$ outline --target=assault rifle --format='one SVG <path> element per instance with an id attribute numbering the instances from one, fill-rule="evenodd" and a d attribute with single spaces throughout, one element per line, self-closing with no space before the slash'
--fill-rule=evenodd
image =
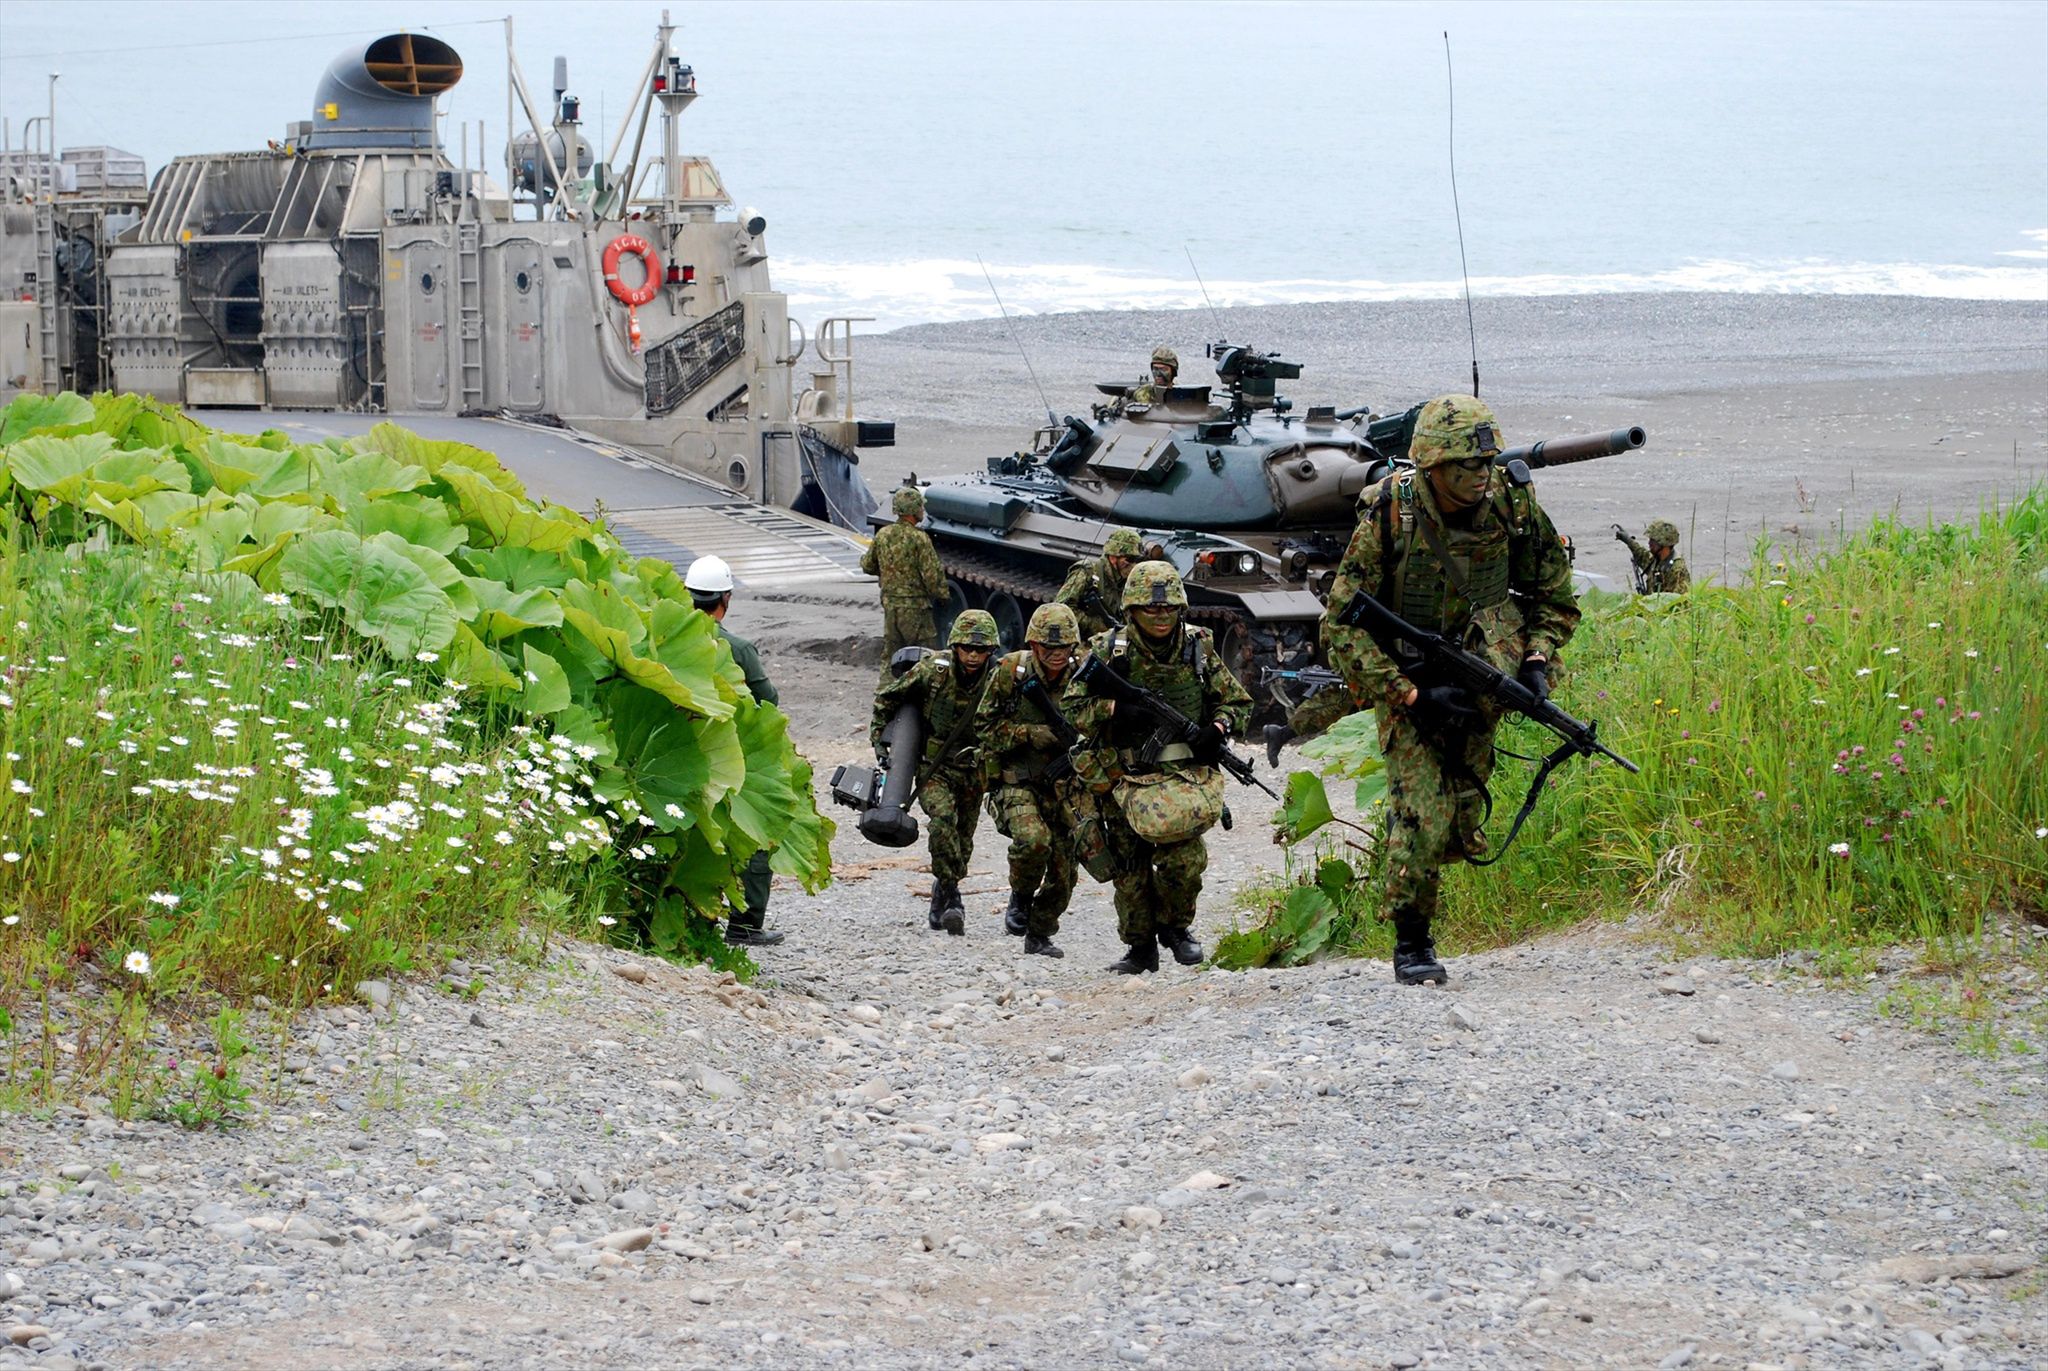
<path id="1" fill-rule="evenodd" d="M 1328 667 L 1311 666 L 1302 668 L 1285 668 L 1277 666 L 1261 667 L 1259 684 L 1263 688 L 1277 681 L 1292 682 L 1301 688 L 1305 696 L 1313 696 L 1328 688 L 1344 686 L 1343 676 Z"/>
<path id="2" fill-rule="evenodd" d="M 1046 717 L 1048 724 L 1060 741 L 1061 753 L 1042 774 L 1042 780 L 1059 781 L 1072 771 L 1072 751 L 1081 740 L 1081 734 L 1062 713 L 1042 680 L 1034 673 L 1026 678 L 1020 689 L 1021 696 L 1035 704 Z"/>
<path id="3" fill-rule="evenodd" d="M 1254 785 L 1276 799 L 1281 798 L 1256 776 L 1251 762 L 1232 753 L 1215 731 L 1189 718 L 1156 692 L 1133 683 L 1117 671 L 1103 654 L 1092 653 L 1083 663 L 1077 676 L 1092 695 L 1114 701 L 1120 708 L 1137 712 L 1154 722 L 1154 730 L 1139 749 L 1141 757 L 1154 762 L 1165 747 L 1180 742 L 1196 749 L 1198 757 L 1207 748 L 1206 734 L 1215 735 L 1216 763 L 1241 783 Z"/>
<path id="4" fill-rule="evenodd" d="M 1641 768 L 1597 740 L 1597 722 L 1580 722 L 1519 679 L 1499 669 L 1440 634 L 1424 631 L 1407 622 L 1364 591 L 1359 591 L 1338 617 L 1344 626 L 1365 631 L 1411 682 L 1421 689 L 1444 685 L 1459 687 L 1477 699 L 1490 700 L 1503 710 L 1527 718 L 1565 741 L 1544 758 L 1524 802 L 1498 855 L 1473 864 L 1488 865 L 1505 853 L 1554 769 L 1572 757 L 1600 753 L 1634 774 Z"/>

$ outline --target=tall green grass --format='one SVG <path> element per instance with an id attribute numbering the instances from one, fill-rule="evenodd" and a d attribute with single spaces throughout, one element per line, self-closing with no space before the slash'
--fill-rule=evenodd
<path id="1" fill-rule="evenodd" d="M 7 1039 L 7 1101 L 23 1104 L 93 1090 L 133 1105 L 163 1092 L 152 1080 L 149 1043 L 190 1015 L 262 996 L 283 1008 L 353 992 L 356 982 L 433 965 L 462 949 L 509 943 L 523 920 L 579 909 L 607 867 L 617 817 L 592 798 L 585 755 L 469 702 L 426 662 L 392 662 L 327 614 L 236 577 L 187 574 L 161 552 L 125 546 L 79 555 L 15 537 L 0 545 L 0 1031 Z M 239 1029 L 216 1019 L 210 1038 L 224 1055 Z"/>
<path id="2" fill-rule="evenodd" d="M 1744 954 L 1974 935 L 1989 916 L 2048 921 L 2048 500 L 2040 488 L 1970 524 L 1911 527 L 1889 519 L 1810 560 L 1774 561 L 1760 548 L 1746 585 L 1676 597 L 1589 596 L 1556 696 L 1568 711 L 1600 720 L 1602 738 L 1643 767 L 1634 777 L 1608 763 L 1574 761 L 1555 778 L 1515 846 L 1496 867 L 1447 871 L 1442 932 L 1453 947 L 1493 945 L 1590 916 L 1652 912 L 1718 950 Z M 1378 945 L 1376 891 L 1363 879 L 1339 901 L 1337 944 Z M 1504 758 L 1494 777 L 1497 841 L 1530 779 L 1528 765 Z M 1501 729 L 1500 745 L 1532 756 L 1549 749 L 1551 737 L 1516 721 Z"/>

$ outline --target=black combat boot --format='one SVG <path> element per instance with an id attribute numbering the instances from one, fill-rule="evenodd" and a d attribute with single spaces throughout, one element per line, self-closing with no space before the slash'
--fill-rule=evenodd
<path id="1" fill-rule="evenodd" d="M 1280 753 L 1284 745 L 1298 736 L 1292 728 L 1285 724 L 1271 724 L 1264 727 L 1264 739 L 1270 766 L 1277 769 L 1280 764 Z"/>
<path id="2" fill-rule="evenodd" d="M 766 947 L 778 945 L 785 940 L 785 934 L 779 931 L 765 929 L 762 925 L 766 915 L 765 911 L 748 915 L 736 915 L 729 920 L 724 936 L 727 944 L 755 947 Z"/>
<path id="3" fill-rule="evenodd" d="M 1447 983 L 1448 973 L 1438 959 L 1429 930 L 1428 917 L 1413 909 L 1406 908 L 1395 911 L 1393 918 L 1396 934 L 1393 964 L 1395 979 L 1406 986 L 1432 982 L 1441 985 Z"/>
<path id="4" fill-rule="evenodd" d="M 1024 937 L 1028 930 L 1028 915 L 1025 908 L 1026 898 L 1014 889 L 1009 894 L 1009 902 L 1004 914 L 1004 930 L 1007 935 Z"/>
<path id="5" fill-rule="evenodd" d="M 1147 939 L 1142 945 L 1130 945 L 1121 959 L 1109 965 L 1108 970 L 1121 975 L 1134 975 L 1155 972 L 1159 969 L 1158 947 L 1153 940 Z"/>
<path id="6" fill-rule="evenodd" d="M 1050 958 L 1059 959 L 1064 957 L 1064 951 L 1054 944 L 1049 936 L 1027 933 L 1024 941 L 1023 950 L 1026 954 L 1046 956 Z"/>
<path id="7" fill-rule="evenodd" d="M 1160 929 L 1156 934 L 1159 945 L 1169 950 L 1178 964 L 1184 966 L 1197 966 L 1204 960 L 1204 948 L 1193 936 L 1189 928 Z"/>
<path id="8" fill-rule="evenodd" d="M 945 908 L 945 892 L 944 883 L 935 880 L 931 892 L 928 919 L 929 928 L 935 932 L 943 928 L 943 915 Z"/>
<path id="9" fill-rule="evenodd" d="M 935 883 L 935 902 L 940 902 L 937 926 L 942 927 L 949 935 L 963 936 L 965 932 L 965 909 L 962 903 L 957 883 L 948 881 Z"/>

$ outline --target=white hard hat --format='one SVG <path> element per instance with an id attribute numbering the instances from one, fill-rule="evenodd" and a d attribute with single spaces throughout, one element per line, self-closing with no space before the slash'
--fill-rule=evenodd
<path id="1" fill-rule="evenodd" d="M 724 559 L 714 555 L 705 555 L 692 562 L 685 573 L 684 584 L 691 592 L 701 595 L 714 595 L 732 591 L 735 583 L 730 567 Z"/>

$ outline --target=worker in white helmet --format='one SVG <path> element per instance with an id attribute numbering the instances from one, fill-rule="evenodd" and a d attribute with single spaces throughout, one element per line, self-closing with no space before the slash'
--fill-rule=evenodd
<path id="1" fill-rule="evenodd" d="M 767 677 L 755 644 L 729 631 L 723 623 L 731 601 L 735 583 L 729 564 L 715 555 L 705 555 L 690 563 L 683 580 L 695 607 L 718 621 L 718 634 L 724 638 L 753 698 L 761 704 L 779 704 L 779 695 Z M 730 912 L 725 935 L 727 943 L 759 947 L 773 946 L 784 941 L 784 933 L 765 929 L 765 922 L 771 883 L 770 853 L 763 849 L 755 851 L 743 872 L 741 881 L 746 908 Z"/>

